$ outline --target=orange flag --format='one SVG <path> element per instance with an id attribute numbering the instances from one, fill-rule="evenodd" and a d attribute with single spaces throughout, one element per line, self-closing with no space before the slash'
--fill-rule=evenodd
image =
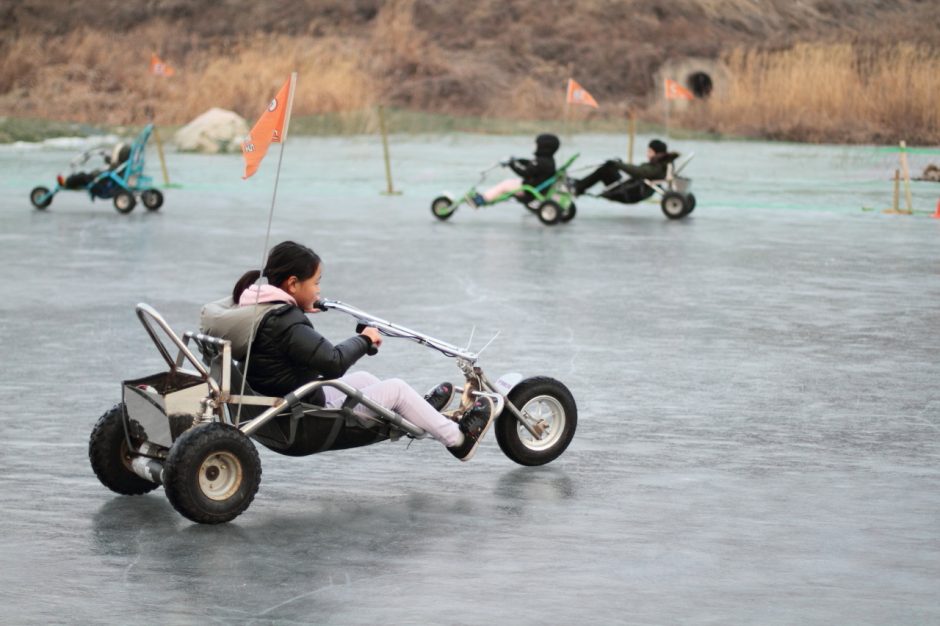
<path id="1" fill-rule="evenodd" d="M 242 144 L 243 155 L 245 162 L 245 171 L 243 179 L 247 179 L 256 172 L 268 149 L 271 142 L 278 143 L 284 141 L 285 123 L 290 102 L 292 78 L 285 83 L 251 130 L 249 135 Z"/>
<path id="2" fill-rule="evenodd" d="M 693 94 L 674 80 L 666 78 L 665 81 L 664 91 L 665 89 L 665 98 L 669 100 L 683 99 L 688 100 L 693 100 L 694 98 Z"/>
<path id="3" fill-rule="evenodd" d="M 569 78 L 567 90 L 567 103 L 576 104 L 581 104 L 595 108 L 599 108 L 595 99 L 579 84 L 574 79 Z"/>
<path id="4" fill-rule="evenodd" d="M 175 70 L 170 66 L 164 62 L 154 53 L 151 54 L 150 73 L 154 75 L 168 77 L 175 75 Z"/>

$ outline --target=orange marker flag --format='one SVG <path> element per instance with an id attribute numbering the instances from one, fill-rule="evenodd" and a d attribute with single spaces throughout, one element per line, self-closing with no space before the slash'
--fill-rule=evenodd
<path id="1" fill-rule="evenodd" d="M 693 100 L 694 98 L 693 94 L 674 80 L 666 78 L 664 86 L 666 100 L 674 100 L 678 99 Z"/>
<path id="2" fill-rule="evenodd" d="M 567 90 L 567 97 L 566 102 L 570 104 L 580 104 L 596 108 L 598 108 L 598 104 L 594 98 L 579 84 L 574 79 L 569 78 Z"/>
<path id="3" fill-rule="evenodd" d="M 245 171 L 243 179 L 247 179 L 256 172 L 267 152 L 270 143 L 280 143 L 286 139 L 287 125 L 289 118 L 289 111 L 292 103 L 294 79 L 295 73 L 285 83 L 251 130 L 249 136 L 242 142 L 242 149 L 245 162 Z"/>
<path id="4" fill-rule="evenodd" d="M 169 77 L 175 75 L 175 70 L 163 61 L 154 53 L 151 54 L 150 73 L 157 76 Z"/>

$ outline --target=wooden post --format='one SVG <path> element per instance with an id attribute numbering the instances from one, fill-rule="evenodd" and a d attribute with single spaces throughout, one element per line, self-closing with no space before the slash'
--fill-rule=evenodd
<path id="1" fill-rule="evenodd" d="M 910 183 L 910 177 L 906 149 L 906 143 L 903 139 L 899 144 L 901 149 L 899 156 L 904 183 L 907 214 L 913 213 L 912 198 Z"/>
<path id="2" fill-rule="evenodd" d="M 153 134 L 156 141 L 161 168 L 164 182 L 164 186 L 169 186 L 169 180 L 168 175 L 162 143 L 157 127 L 155 125 L 153 129 Z"/>
<path id="3" fill-rule="evenodd" d="M 402 192 L 394 190 L 391 172 L 387 133 L 383 105 L 378 105 L 378 116 L 383 148 L 383 153 L 385 169 L 385 173 L 387 182 L 387 188 L 383 195 L 400 195 Z"/>
<path id="4" fill-rule="evenodd" d="M 633 162 L 634 149 L 636 125 L 636 115 L 634 109 L 631 107 L 628 112 L 629 120 L 628 118 L 629 139 L 628 144 L 627 163 L 632 164 Z"/>
<path id="5" fill-rule="evenodd" d="M 892 212 L 897 213 L 899 210 L 899 193 L 900 171 L 896 169 L 894 177 L 893 193 L 892 208 Z"/>

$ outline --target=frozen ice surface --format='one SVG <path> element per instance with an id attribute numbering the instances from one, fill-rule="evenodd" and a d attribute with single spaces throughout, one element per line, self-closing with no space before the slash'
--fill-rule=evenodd
<path id="1" fill-rule="evenodd" d="M 472 462 L 460 465 L 434 441 L 399 442 L 293 460 L 261 449 L 264 474 L 258 496 L 245 514 L 221 528 L 192 525 L 173 510 L 159 489 L 143 497 L 117 497 L 98 483 L 87 462 L 87 437 L 96 419 L 119 399 L 119 381 L 159 370 L 160 359 L 133 313 L 137 301 L 152 303 L 178 331 L 196 328 L 200 304 L 227 294 L 239 274 L 260 264 L 278 149 L 252 180 L 242 182 L 240 156 L 168 155 L 173 188 L 161 212 L 118 215 L 109 203 L 63 192 L 44 213 L 31 209 L 27 196 L 32 185 L 52 182 L 72 155 L 60 149 L 0 147 L 0 259 L 7 279 L 0 305 L 0 499 L 0 623 L 505 624 L 899 624 L 940 622 L 940 391 L 940 263 L 940 220 L 860 211 L 890 202 L 889 171 L 873 167 L 864 148 L 671 141 L 679 151 L 698 153 L 688 170 L 699 205 L 689 219 L 668 222 L 655 204 L 624 206 L 584 198 L 572 223 L 548 229 L 516 204 L 460 211 L 446 224 L 430 216 L 429 201 L 442 190 L 463 191 L 493 161 L 531 151 L 531 137 L 392 137 L 397 196 L 385 196 L 380 147 L 374 138 L 288 140 L 270 243 L 290 237 L 313 246 L 325 258 L 324 294 L 460 345 L 476 326 L 476 346 L 502 330 L 480 362 L 493 377 L 508 371 L 555 376 L 573 389 L 581 423 L 570 449 L 554 463 L 537 469 L 514 466 L 489 436 Z M 401 376 L 422 390 L 459 374 L 451 361 L 408 342 L 389 340 L 380 354 L 361 363 L 379 376 Z M 581 164 L 596 163 L 625 149 L 624 137 L 581 136 L 562 153 L 582 152 Z M 312 320 L 337 340 L 353 332 L 352 320 L 329 312 Z M 937 188 L 920 185 L 914 197 L 932 209 Z M 150 152 L 149 173 L 161 176 L 156 155 Z"/>

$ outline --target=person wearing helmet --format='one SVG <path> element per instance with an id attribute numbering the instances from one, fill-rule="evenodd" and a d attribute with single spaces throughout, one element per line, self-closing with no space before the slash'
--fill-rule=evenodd
<path id="1" fill-rule="evenodd" d="M 519 158 L 511 158 L 504 164 L 521 178 L 511 178 L 504 180 L 481 194 L 477 194 L 471 199 L 474 205 L 479 206 L 485 205 L 505 193 L 526 185 L 536 187 L 547 179 L 555 175 L 556 171 L 554 156 L 560 146 L 560 139 L 554 134 L 541 134 L 536 137 L 536 148 L 533 159 Z M 526 194 L 516 194 L 521 201 L 527 201 Z"/>
<path id="2" fill-rule="evenodd" d="M 609 199 L 629 203 L 638 202 L 652 195 L 652 189 L 643 183 L 643 180 L 658 180 L 666 177 L 668 164 L 675 160 L 679 154 L 668 152 L 666 143 L 658 139 L 653 139 L 648 145 L 647 162 L 639 165 L 627 164 L 619 160 L 608 160 L 589 175 L 579 180 L 574 181 L 574 192 L 576 196 L 584 193 L 598 182 L 603 182 L 606 190 L 600 195 Z M 626 173 L 629 178 L 623 180 L 622 173 Z"/>

